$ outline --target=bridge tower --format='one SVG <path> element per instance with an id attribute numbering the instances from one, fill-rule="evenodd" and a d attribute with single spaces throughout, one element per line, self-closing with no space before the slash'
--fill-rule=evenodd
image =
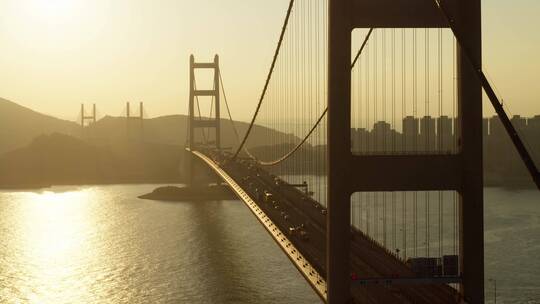
<path id="1" fill-rule="evenodd" d="M 190 84 L 189 107 L 189 147 L 192 151 L 197 149 L 197 143 L 195 139 L 195 129 L 207 129 L 214 129 L 215 133 L 215 149 L 221 149 L 220 107 L 220 103 L 219 58 L 216 54 L 213 62 L 205 63 L 199 63 L 195 62 L 194 56 L 190 55 Z M 213 84 L 213 89 L 209 89 L 201 90 L 196 87 L 195 72 L 198 69 L 210 69 L 214 71 Z M 195 110 L 195 106 L 198 106 L 198 97 L 212 97 L 215 116 L 204 119 L 201 117 L 196 117 Z"/>
<path id="2" fill-rule="evenodd" d="M 81 137 L 85 135 L 84 129 L 85 131 L 85 127 L 92 123 L 95 123 L 97 119 L 96 110 L 96 104 L 92 104 L 92 113 L 88 115 L 87 115 L 85 111 L 85 107 L 84 102 L 81 106 L 80 115 L 81 133 Z"/>
<path id="3" fill-rule="evenodd" d="M 196 62 L 194 56 L 190 55 L 190 82 L 189 105 L 188 138 L 188 146 L 191 151 L 197 150 L 200 146 L 196 139 L 196 129 L 201 130 L 205 140 L 205 130 L 213 129 L 215 133 L 215 141 L 211 142 L 205 142 L 206 147 L 221 149 L 220 103 L 220 97 L 219 58 L 216 54 L 213 62 L 206 62 L 202 63 Z M 197 69 L 208 69 L 213 70 L 213 89 L 201 89 L 197 88 L 195 74 Z M 186 153 L 186 163 L 188 174 L 189 184 L 195 184 L 196 174 L 204 170 L 196 170 L 196 168 L 200 169 L 197 165 L 191 153 Z M 213 101 L 211 105 L 214 114 L 206 118 L 201 117 L 199 102 L 199 97 L 211 97 Z M 217 184 L 221 184 L 221 179 L 217 176 L 213 176 Z M 209 179 L 201 176 L 202 181 Z M 211 143 L 214 147 L 210 147 Z"/>
<path id="4" fill-rule="evenodd" d="M 142 141 L 144 137 L 144 106 L 143 101 L 139 103 L 139 115 L 132 115 L 131 110 L 131 106 L 130 102 L 126 102 L 126 129 L 127 139 L 131 139 L 131 138 L 135 132 L 133 132 L 133 124 L 137 125 L 139 139 Z"/>
<path id="5" fill-rule="evenodd" d="M 413 0 L 329 0 L 328 59 L 328 161 L 327 270 L 328 304 L 350 304 L 350 274 L 349 270 L 350 238 L 350 196 L 355 192 L 410 191 L 458 191 L 460 198 L 460 269 L 462 281 L 460 291 L 466 303 L 484 303 L 483 181 L 482 160 L 482 91 L 481 84 L 475 73 L 475 69 L 481 69 L 481 0 Z M 356 156 L 351 153 L 350 139 L 343 134 L 350 134 L 351 100 L 351 35 L 354 28 L 448 28 L 450 24 L 438 6 L 439 1 L 450 17 L 451 27 L 460 33 L 457 64 L 458 76 L 458 100 L 457 135 L 459 139 L 459 150 L 458 154 L 438 155 L 368 155 Z"/>
<path id="6" fill-rule="evenodd" d="M 86 115 L 85 109 L 85 105 L 83 104 L 81 104 L 80 120 L 82 128 L 83 126 L 84 128 L 87 122 L 94 123 L 96 122 L 96 106 L 94 103 L 92 106 L 92 112 L 90 115 Z"/>

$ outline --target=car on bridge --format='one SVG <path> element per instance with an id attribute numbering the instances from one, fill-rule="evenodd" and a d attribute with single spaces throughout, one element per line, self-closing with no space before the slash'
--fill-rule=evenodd
<path id="1" fill-rule="evenodd" d="M 305 241 L 309 240 L 309 238 L 308 234 L 305 229 L 303 224 L 299 225 L 301 226 L 293 227 L 289 227 L 289 235 L 294 236 L 296 236 Z"/>

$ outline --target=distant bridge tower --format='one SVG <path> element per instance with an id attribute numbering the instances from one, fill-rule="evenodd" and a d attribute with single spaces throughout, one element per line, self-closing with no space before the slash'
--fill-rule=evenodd
<path id="1" fill-rule="evenodd" d="M 89 115 L 86 114 L 85 109 L 85 105 L 83 104 L 81 104 L 80 119 L 81 129 L 84 130 L 84 127 L 96 122 L 96 106 L 94 103 L 92 106 L 92 113 Z"/>
<path id="2" fill-rule="evenodd" d="M 85 110 L 85 105 L 81 103 L 80 121 L 83 128 L 85 127 L 87 122 L 91 123 L 95 123 L 96 121 L 96 106 L 94 103 L 92 106 L 92 112 L 90 115 L 86 115 Z"/>
<path id="3" fill-rule="evenodd" d="M 132 115 L 130 102 L 126 102 L 126 130 L 127 138 L 130 139 L 133 137 L 136 137 L 142 141 L 144 137 L 144 106 L 143 102 L 139 102 L 139 115 Z"/>
<path id="4" fill-rule="evenodd" d="M 207 63 L 196 63 L 193 54 L 190 57 L 190 85 L 189 108 L 189 148 L 193 150 L 197 149 L 197 143 L 195 137 L 195 129 L 202 129 L 203 132 L 209 129 L 214 129 L 215 133 L 215 148 L 221 149 L 220 109 L 220 103 L 219 58 L 216 54 L 213 62 Z M 201 90 L 196 87 L 195 74 L 196 69 L 214 69 L 213 89 L 207 90 Z M 212 97 L 213 99 L 213 105 L 214 117 L 205 118 L 199 117 L 200 113 L 195 114 L 195 105 L 199 108 L 198 101 L 199 96 Z"/>
<path id="5" fill-rule="evenodd" d="M 82 138 L 83 137 L 84 137 L 88 134 L 85 134 L 85 127 L 96 122 L 97 121 L 96 106 L 94 103 L 92 106 L 92 113 L 88 115 L 87 115 L 85 111 L 85 106 L 83 102 L 81 105 L 80 115 L 81 133 Z"/>

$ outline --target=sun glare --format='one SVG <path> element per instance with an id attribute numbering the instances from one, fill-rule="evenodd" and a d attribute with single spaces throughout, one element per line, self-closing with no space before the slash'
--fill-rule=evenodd
<path id="1" fill-rule="evenodd" d="M 14 245 L 19 253 L 15 262 L 20 272 L 25 274 L 24 283 L 21 287 L 20 293 L 26 299 L 25 303 L 66 303 L 64 299 L 70 299 L 70 303 L 84 303 L 83 299 L 88 299 L 90 292 L 87 285 L 83 283 L 85 262 L 92 261 L 98 256 L 88 239 L 95 224 L 93 222 L 93 215 L 89 207 L 93 199 L 93 193 L 90 189 L 61 192 L 55 192 L 47 191 L 40 193 L 31 192 L 18 194 L 20 201 L 20 207 L 15 209 L 19 214 L 13 215 L 20 219 L 20 229 L 17 234 Z M 76 288 L 65 288 L 77 284 Z"/>
<path id="2" fill-rule="evenodd" d="M 38 19 L 43 22 L 51 24 L 58 24 L 63 23 L 73 18 L 79 7 L 81 1 L 75 0 L 26 0 L 27 9 L 34 18 Z"/>
<path id="3" fill-rule="evenodd" d="M 39 194 L 31 194 L 31 200 L 35 207 L 35 212 L 27 215 L 32 225 L 32 248 L 44 256 L 62 256 L 67 255 L 77 249 L 80 244 L 80 240 L 74 232 L 82 223 L 78 220 L 85 217 L 83 205 L 88 201 L 87 193 L 80 191 L 62 193 L 46 192 Z"/>

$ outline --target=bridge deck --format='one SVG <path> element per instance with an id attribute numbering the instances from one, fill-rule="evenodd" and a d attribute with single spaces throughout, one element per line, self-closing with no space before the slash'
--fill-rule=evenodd
<path id="1" fill-rule="evenodd" d="M 224 181 L 228 183 L 236 194 L 249 208 L 321 298 L 326 301 L 325 263 L 326 219 L 325 220 L 326 209 L 307 195 L 249 162 L 230 162 L 222 155 L 213 154 L 209 156 L 197 151 L 192 152 L 211 167 Z M 458 303 L 458 293 L 446 284 L 435 284 L 435 280 L 414 280 L 415 274 L 407 267 L 403 261 L 356 229 L 351 229 L 351 271 L 357 278 L 370 279 L 351 283 L 351 292 L 357 303 Z M 405 285 L 380 283 L 375 278 L 394 278 L 402 284 L 409 281 L 416 285 Z"/>

